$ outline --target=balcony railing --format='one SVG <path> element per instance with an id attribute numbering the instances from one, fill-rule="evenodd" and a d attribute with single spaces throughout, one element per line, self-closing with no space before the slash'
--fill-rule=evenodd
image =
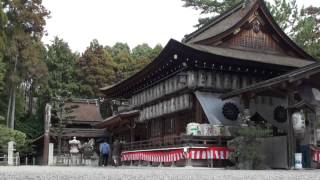
<path id="1" fill-rule="evenodd" d="M 229 136 L 191 136 L 183 135 L 179 136 L 175 135 L 166 135 L 168 136 L 151 138 L 150 139 L 141 141 L 137 141 L 123 144 L 123 151 L 138 150 L 154 149 L 167 148 L 171 148 L 185 146 L 203 146 L 203 147 L 215 145 L 216 146 L 225 146 L 228 139 L 229 140 L 233 138 Z"/>

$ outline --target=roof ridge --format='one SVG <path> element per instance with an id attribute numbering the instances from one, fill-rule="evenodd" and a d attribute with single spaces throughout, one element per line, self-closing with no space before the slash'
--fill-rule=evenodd
<path id="1" fill-rule="evenodd" d="M 186 34 L 182 40 L 183 43 L 185 43 L 192 39 L 195 36 L 205 31 L 214 25 L 218 23 L 224 19 L 228 16 L 232 14 L 239 9 L 241 9 L 243 6 L 243 2 L 244 4 L 245 0 L 240 1 L 238 4 L 231 8 L 227 10 L 221 14 L 215 17 L 213 17 L 213 19 L 203 25 L 196 30 L 189 34 Z"/>

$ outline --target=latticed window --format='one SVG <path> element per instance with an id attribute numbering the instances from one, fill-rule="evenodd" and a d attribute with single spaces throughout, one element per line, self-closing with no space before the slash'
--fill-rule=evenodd
<path id="1" fill-rule="evenodd" d="M 243 30 L 243 31 L 238 34 L 238 35 L 231 39 L 230 44 L 234 47 L 241 47 L 255 49 L 271 51 L 282 51 L 280 50 L 281 48 L 277 45 L 276 41 L 273 40 L 272 37 L 265 33 L 261 31 L 257 32 L 255 32 L 252 30 Z"/>

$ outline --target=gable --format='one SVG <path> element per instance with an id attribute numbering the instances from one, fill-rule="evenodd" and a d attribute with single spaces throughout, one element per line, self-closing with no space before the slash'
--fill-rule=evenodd
<path id="1" fill-rule="evenodd" d="M 218 46 L 237 49 L 241 49 L 257 51 L 267 51 L 273 53 L 280 54 L 284 52 L 283 50 L 277 42 L 270 35 L 266 33 L 261 31 L 257 32 L 253 29 L 244 29 L 234 36 L 220 45 Z"/>
<path id="2" fill-rule="evenodd" d="M 291 50 L 281 38 L 277 34 L 273 32 L 269 25 L 256 13 L 255 13 L 246 24 L 239 28 L 234 31 L 234 33 L 223 39 L 222 43 L 216 46 L 222 47 L 244 50 L 261 52 L 287 56 L 299 58 L 300 55 Z M 211 44 L 209 45 L 215 46 L 215 44 Z"/>
<path id="3" fill-rule="evenodd" d="M 218 17 L 217 22 L 214 21 L 206 27 L 201 28 L 185 38 L 184 43 L 195 46 L 199 45 L 203 45 L 215 47 L 219 47 L 267 53 L 315 61 L 313 57 L 312 57 L 294 43 L 280 28 L 276 23 L 262 0 L 253 0 L 246 6 L 238 6 L 231 10 L 232 13 L 227 14 L 221 17 Z"/>

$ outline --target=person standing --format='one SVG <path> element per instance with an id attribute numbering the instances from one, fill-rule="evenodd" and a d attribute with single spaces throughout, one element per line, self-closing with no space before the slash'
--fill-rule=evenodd
<path id="1" fill-rule="evenodd" d="M 104 141 L 100 146 L 100 153 L 101 165 L 103 166 L 107 166 L 108 162 L 108 158 L 110 150 L 110 147 L 106 140 L 104 140 Z"/>
<path id="2" fill-rule="evenodd" d="M 112 155 L 112 157 L 114 164 L 117 168 L 118 165 L 119 167 L 120 161 L 121 145 L 118 139 L 116 139 L 113 144 Z"/>

